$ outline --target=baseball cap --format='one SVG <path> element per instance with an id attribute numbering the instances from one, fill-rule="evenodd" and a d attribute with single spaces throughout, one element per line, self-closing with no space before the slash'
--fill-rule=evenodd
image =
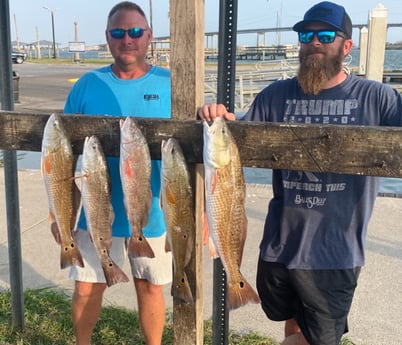
<path id="1" fill-rule="evenodd" d="M 303 20 L 297 23 L 293 27 L 293 31 L 300 32 L 304 30 L 306 25 L 313 22 L 319 22 L 327 24 L 342 32 L 346 34 L 347 38 L 351 38 L 352 34 L 352 24 L 351 20 L 344 7 L 328 1 L 324 1 L 315 5 L 306 12 L 304 16 Z"/>

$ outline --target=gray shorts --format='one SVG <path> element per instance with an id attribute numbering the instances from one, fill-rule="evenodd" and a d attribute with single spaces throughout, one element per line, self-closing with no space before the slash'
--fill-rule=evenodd
<path id="1" fill-rule="evenodd" d="M 165 234 L 160 237 L 154 238 L 147 238 L 155 254 L 155 258 L 145 258 L 143 257 L 130 260 L 132 275 L 137 278 L 147 280 L 153 284 L 158 285 L 169 284 L 172 280 L 172 259 L 171 252 L 165 253 L 165 240 L 166 236 Z M 71 266 L 69 275 L 70 279 L 86 282 L 99 283 L 106 283 L 102 267 L 94 245 L 91 240 L 88 231 L 78 229 L 76 238 L 84 263 L 84 267 Z M 126 238 L 118 237 L 112 237 L 112 244 L 109 255 L 118 266 L 122 268 L 127 258 L 126 242 Z"/>

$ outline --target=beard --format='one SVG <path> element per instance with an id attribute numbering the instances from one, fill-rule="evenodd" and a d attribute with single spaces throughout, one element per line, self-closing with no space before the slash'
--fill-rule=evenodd
<path id="1" fill-rule="evenodd" d="M 314 48 L 309 50 L 307 49 L 300 51 L 299 57 L 300 65 L 297 77 L 298 82 L 304 93 L 316 95 L 322 90 L 327 82 L 341 71 L 344 57 L 343 54 L 343 48 L 342 45 L 335 56 L 328 56 L 325 49 Z M 322 53 L 319 55 L 312 55 L 312 53 Z"/>

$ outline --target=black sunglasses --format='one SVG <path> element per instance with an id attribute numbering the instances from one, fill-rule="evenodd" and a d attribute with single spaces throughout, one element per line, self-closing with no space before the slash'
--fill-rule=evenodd
<path id="1" fill-rule="evenodd" d="M 127 30 L 119 28 L 117 28 L 109 30 L 109 32 L 112 38 L 117 39 L 124 39 L 126 32 L 130 38 L 138 38 L 142 37 L 144 33 L 147 29 L 145 29 L 137 27 L 134 27 Z"/>
<path id="2" fill-rule="evenodd" d="M 311 31 L 306 31 L 298 32 L 299 41 L 304 44 L 307 44 L 313 41 L 314 35 L 316 35 L 319 42 L 325 44 L 333 43 L 336 37 L 337 36 L 341 36 L 339 37 L 347 38 L 339 32 L 332 30 L 309 30 Z"/>

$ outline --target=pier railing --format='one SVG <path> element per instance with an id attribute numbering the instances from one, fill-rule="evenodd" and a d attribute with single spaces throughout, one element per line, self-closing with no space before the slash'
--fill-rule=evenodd
<path id="1" fill-rule="evenodd" d="M 253 69 L 242 70 L 241 65 L 238 65 L 238 71 L 236 72 L 235 83 L 235 112 L 245 112 L 251 104 L 255 96 L 266 86 L 273 81 L 293 77 L 296 73 L 298 66 L 298 59 L 282 59 L 284 60 L 272 61 L 261 61 L 255 64 Z M 205 78 L 204 90 L 206 103 L 216 102 L 217 94 L 217 73 L 206 73 Z"/>

